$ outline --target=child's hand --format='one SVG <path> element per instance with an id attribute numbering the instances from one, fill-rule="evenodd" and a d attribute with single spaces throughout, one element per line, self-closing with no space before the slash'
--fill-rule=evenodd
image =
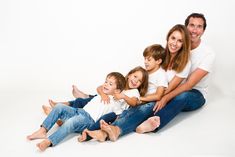
<path id="1" fill-rule="evenodd" d="M 110 103 L 110 99 L 109 96 L 104 94 L 104 95 L 101 96 L 101 102 L 103 102 L 105 104 L 109 104 Z"/>
<path id="2" fill-rule="evenodd" d="M 122 93 L 115 93 L 113 96 L 115 100 L 125 99 L 124 98 L 125 95 Z"/>

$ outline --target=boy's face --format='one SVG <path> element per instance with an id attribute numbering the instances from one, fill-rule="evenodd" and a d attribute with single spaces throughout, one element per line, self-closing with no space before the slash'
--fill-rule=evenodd
<path id="1" fill-rule="evenodd" d="M 149 56 L 151 57 L 148 56 L 144 58 L 145 69 L 150 73 L 154 71 L 155 69 L 159 67 L 161 62 L 160 63 L 158 59 L 157 62 L 153 57 Z"/>
<path id="2" fill-rule="evenodd" d="M 107 77 L 105 82 L 102 86 L 103 88 L 103 92 L 108 95 L 112 95 L 117 91 L 119 90 L 117 90 L 116 79 L 115 78 L 111 76 L 112 77 Z"/>

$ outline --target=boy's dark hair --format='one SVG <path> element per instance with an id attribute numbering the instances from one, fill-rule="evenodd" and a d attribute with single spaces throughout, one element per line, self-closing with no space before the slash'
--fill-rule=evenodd
<path id="1" fill-rule="evenodd" d="M 107 77 L 107 78 L 110 77 L 114 77 L 115 79 L 116 84 L 117 88 L 118 89 L 122 91 L 125 89 L 126 83 L 125 77 L 120 73 L 118 72 L 112 72 L 108 74 Z"/>
<path id="2" fill-rule="evenodd" d="M 152 44 L 154 45 L 151 45 L 146 48 L 145 49 L 143 53 L 143 56 L 146 57 L 152 57 L 157 61 L 159 59 L 161 59 L 163 62 L 166 56 L 165 51 L 165 50 L 161 45 L 157 44 Z"/>
<path id="3" fill-rule="evenodd" d="M 193 13 L 191 14 L 186 18 L 185 23 L 186 28 L 187 27 L 189 23 L 189 21 L 191 17 L 194 18 L 201 18 L 204 22 L 203 26 L 203 30 L 205 30 L 207 25 L 206 20 L 206 19 L 203 14 L 199 13 Z"/>

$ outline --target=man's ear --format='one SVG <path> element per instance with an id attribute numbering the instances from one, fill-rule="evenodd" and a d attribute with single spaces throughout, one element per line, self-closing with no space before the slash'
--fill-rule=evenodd
<path id="1" fill-rule="evenodd" d="M 121 93 L 121 90 L 119 89 L 115 89 L 114 93 L 117 94 Z"/>

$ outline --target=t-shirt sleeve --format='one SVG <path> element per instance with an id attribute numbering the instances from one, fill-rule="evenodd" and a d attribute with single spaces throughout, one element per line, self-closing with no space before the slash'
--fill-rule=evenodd
<path id="1" fill-rule="evenodd" d="M 209 72 L 211 72 L 213 64 L 214 64 L 215 56 L 216 55 L 212 52 L 208 53 L 201 61 L 199 67 L 198 65 L 199 68 Z"/>
<path id="2" fill-rule="evenodd" d="M 176 73 L 176 77 L 177 76 L 181 78 L 187 78 L 190 72 L 191 66 L 191 61 L 189 60 L 184 69 L 182 69 L 184 70 L 178 73 Z"/>
<path id="3" fill-rule="evenodd" d="M 168 87 L 168 85 L 167 76 L 165 72 L 162 72 L 158 77 L 158 87 L 163 86 L 164 87 Z"/>

